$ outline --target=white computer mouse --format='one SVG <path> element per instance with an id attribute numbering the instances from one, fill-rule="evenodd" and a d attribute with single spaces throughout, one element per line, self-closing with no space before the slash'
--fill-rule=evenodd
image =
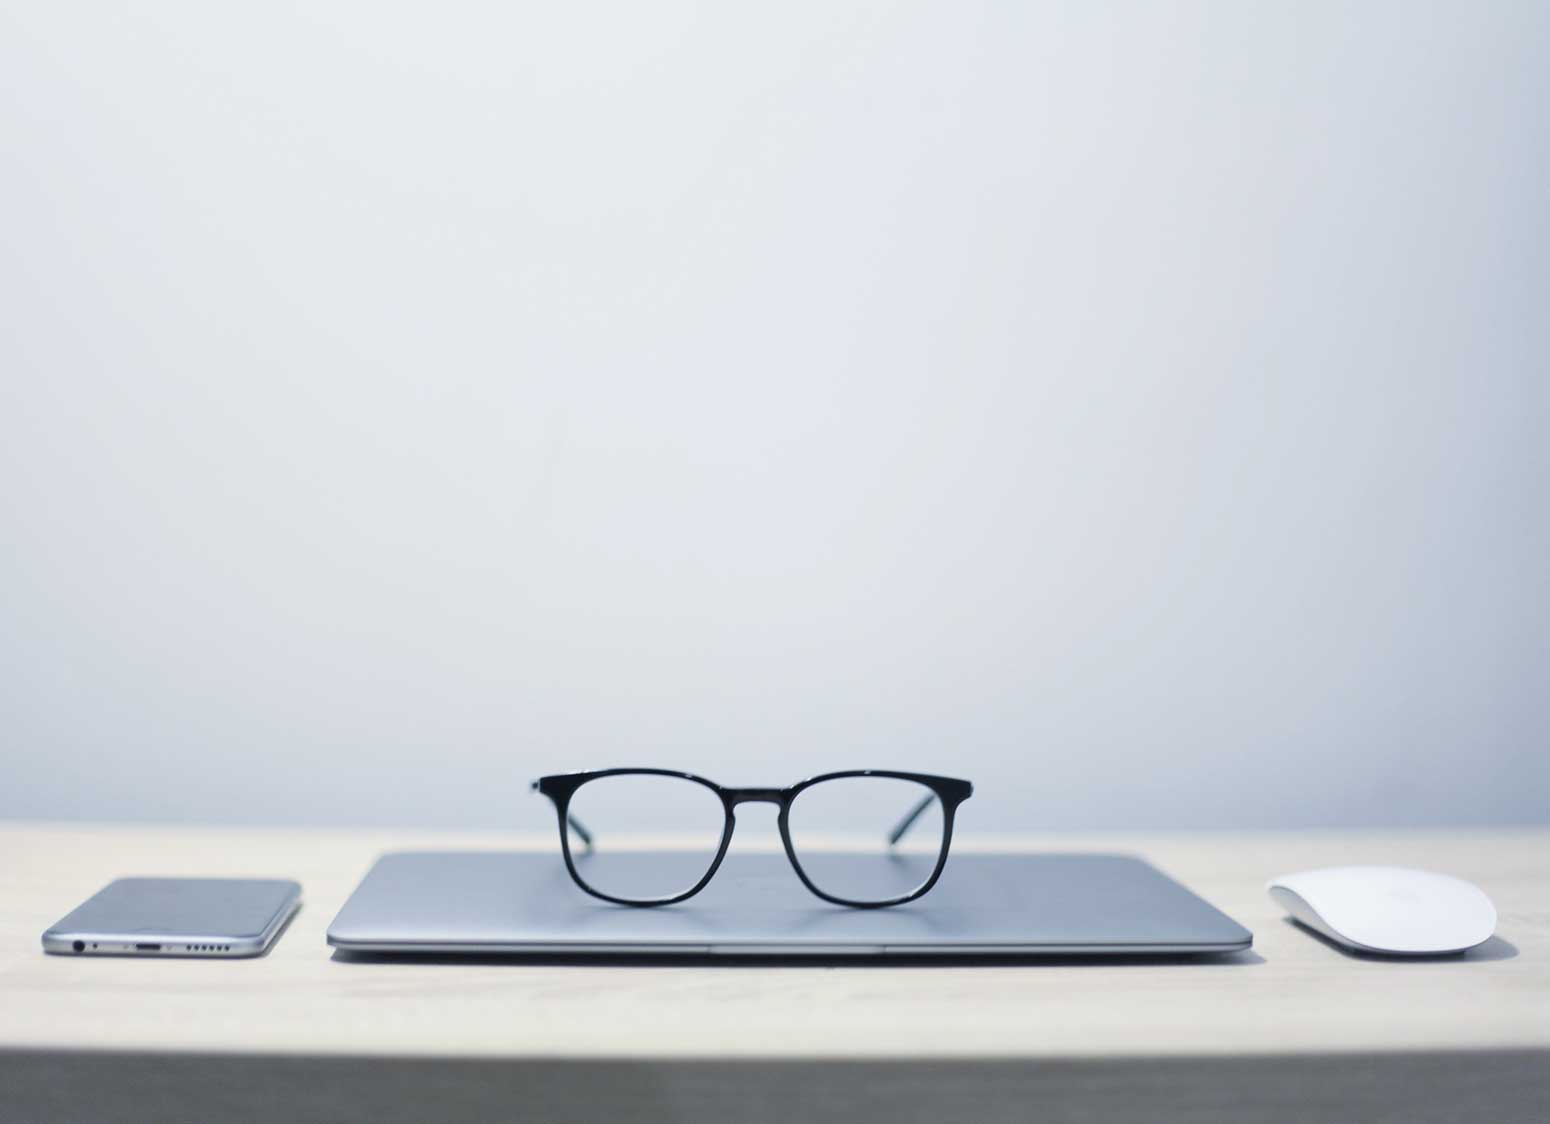
<path id="1" fill-rule="evenodd" d="M 1484 892 L 1470 882 L 1446 875 L 1400 867 L 1354 866 L 1305 871 L 1278 877 L 1267 883 L 1267 891 L 1293 918 L 1336 942 L 1359 951 L 1395 955 L 1431 955 L 1459 952 L 1480 944 L 1493 934 L 1497 919 L 1496 909 Z"/>

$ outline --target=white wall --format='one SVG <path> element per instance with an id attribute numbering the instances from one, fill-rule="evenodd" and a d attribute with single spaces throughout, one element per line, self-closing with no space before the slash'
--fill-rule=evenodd
<path id="1" fill-rule="evenodd" d="M 1550 819 L 1546 457 L 1550 353 L 1550 5 L 1526 4 L 747 5 L 381 5 L 35 4 L 0 8 L 0 604 L 0 816 L 545 826 L 523 784 L 538 772 L 613 763 L 677 764 L 732 783 L 779 783 L 834 766 L 931 767 L 979 782 L 966 827 L 1488 823 Z"/>

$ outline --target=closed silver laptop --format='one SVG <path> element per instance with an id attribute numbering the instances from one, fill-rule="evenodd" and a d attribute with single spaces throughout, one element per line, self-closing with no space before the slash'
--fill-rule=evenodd
<path id="1" fill-rule="evenodd" d="M 570 879 L 558 854 L 523 852 L 409 852 L 384 855 L 372 868 L 328 929 L 328 942 L 340 950 L 365 953 L 534 954 L 585 956 L 734 955 L 755 956 L 988 956 L 1188 954 L 1240 951 L 1252 944 L 1251 932 L 1142 860 L 1127 855 L 964 853 L 953 853 L 936 888 L 913 903 L 884 909 L 857 909 L 823 903 L 802 887 L 784 854 L 733 853 L 702 893 L 677 905 L 647 908 L 615 905 L 590 897 Z"/>

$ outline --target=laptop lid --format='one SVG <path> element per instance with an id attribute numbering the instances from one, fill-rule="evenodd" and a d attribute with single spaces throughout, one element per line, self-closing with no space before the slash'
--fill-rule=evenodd
<path id="1" fill-rule="evenodd" d="M 914 956 L 1156 954 L 1235 951 L 1251 946 L 1252 933 L 1139 858 L 1105 854 L 954 853 L 935 889 L 915 902 L 885 909 L 854 909 L 827 904 L 804 890 L 783 853 L 730 853 L 714 880 L 696 897 L 676 905 L 650 908 L 612 905 L 587 895 L 572 882 L 557 854 L 510 852 L 404 852 L 382 856 L 329 926 L 328 941 L 339 949 L 360 952 L 465 954 Z"/>

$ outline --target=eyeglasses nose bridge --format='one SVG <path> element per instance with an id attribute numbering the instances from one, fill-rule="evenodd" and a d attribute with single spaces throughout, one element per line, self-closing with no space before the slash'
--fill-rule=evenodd
<path id="1" fill-rule="evenodd" d="M 747 803 L 771 803 L 779 805 L 783 802 L 784 796 L 782 790 L 765 788 L 724 789 L 729 804 L 734 807 Z"/>

